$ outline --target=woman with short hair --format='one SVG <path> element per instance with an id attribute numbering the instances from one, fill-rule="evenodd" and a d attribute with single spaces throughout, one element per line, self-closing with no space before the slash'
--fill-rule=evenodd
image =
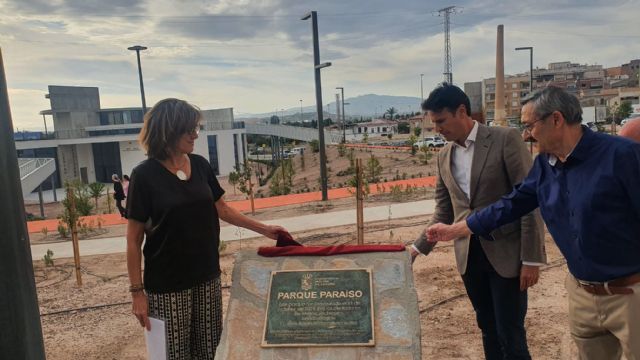
<path id="1" fill-rule="evenodd" d="M 184 100 L 166 99 L 159 102 L 145 114 L 139 141 L 149 156 L 133 170 L 128 191 L 127 262 L 133 301 L 133 312 L 142 326 L 150 328 L 148 316 L 165 320 L 168 359 L 213 359 L 222 328 L 222 307 L 220 281 L 219 247 L 220 219 L 232 224 L 252 230 L 272 239 L 287 233 L 283 227 L 261 223 L 243 215 L 226 204 L 222 197 L 224 193 L 208 161 L 201 156 L 192 153 L 200 128 L 201 112 Z M 141 267 L 142 252 L 145 258 L 143 282 Z M 144 234 L 147 240 L 141 253 Z"/>

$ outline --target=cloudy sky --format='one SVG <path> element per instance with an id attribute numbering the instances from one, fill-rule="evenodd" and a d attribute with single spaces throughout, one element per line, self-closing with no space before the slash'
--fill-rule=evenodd
<path id="1" fill-rule="evenodd" d="M 50 108 L 45 97 L 48 85 L 98 86 L 100 90 L 102 108 L 139 106 L 140 98 L 135 54 L 126 48 L 138 44 L 150 47 L 142 55 L 142 65 L 148 106 L 165 97 L 182 97 L 203 108 L 233 107 L 236 113 L 258 113 L 297 107 L 301 98 L 305 107 L 315 102 L 310 21 L 301 21 L 300 17 L 310 10 L 318 11 L 321 61 L 331 61 L 334 65 L 322 71 L 324 103 L 335 101 L 335 86 L 344 86 L 346 98 L 369 93 L 420 97 L 420 73 L 424 73 L 425 94 L 443 78 L 443 18 L 438 16 L 437 9 L 456 4 L 458 12 L 452 16 L 451 38 L 454 82 L 458 84 L 495 76 L 496 25 L 505 24 L 505 72 L 514 73 L 528 71 L 528 53 L 512 51 L 517 46 L 534 46 L 534 66 L 545 67 L 549 62 L 566 61 L 617 66 L 640 56 L 640 1 L 540 0 L 535 2 L 482 0 L 453 2 L 416 0 L 320 1 L 288 0 L 229 0 L 213 1 L 179 0 L 0 0 L 0 41 L 8 83 L 14 126 L 20 129 L 42 128 L 41 110 Z"/>

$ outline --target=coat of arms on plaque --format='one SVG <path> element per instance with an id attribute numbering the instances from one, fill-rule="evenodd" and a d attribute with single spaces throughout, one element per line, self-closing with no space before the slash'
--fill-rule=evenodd
<path id="1" fill-rule="evenodd" d="M 301 289 L 305 291 L 306 291 L 310 290 L 313 286 L 313 278 L 312 274 L 308 273 L 306 274 L 304 274 L 301 279 Z"/>

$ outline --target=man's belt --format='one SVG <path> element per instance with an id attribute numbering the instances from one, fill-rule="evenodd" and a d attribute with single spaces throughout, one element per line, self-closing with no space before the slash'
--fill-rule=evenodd
<path id="1" fill-rule="evenodd" d="M 629 294 L 633 294 L 634 290 L 628 287 L 640 282 L 640 273 L 638 273 L 622 278 L 615 279 L 607 282 L 589 282 L 576 279 L 579 286 L 589 293 L 597 295 Z"/>

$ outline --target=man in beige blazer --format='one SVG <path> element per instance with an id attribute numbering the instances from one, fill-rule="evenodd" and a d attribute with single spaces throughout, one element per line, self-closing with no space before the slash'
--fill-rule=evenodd
<path id="1" fill-rule="evenodd" d="M 466 218 L 470 212 L 487 206 L 506 194 L 525 177 L 532 165 L 532 159 L 518 131 L 512 128 L 488 127 L 478 123 L 470 117 L 470 101 L 462 90 L 455 86 L 444 83 L 433 90 L 422 104 L 422 109 L 435 125 L 437 131 L 450 142 L 438 153 L 438 174 L 436 186 L 436 209 L 427 227 L 436 223 L 450 224 Z M 537 283 L 539 274 L 539 266 L 546 262 L 542 220 L 535 211 L 515 222 L 503 226 L 492 233 L 493 241 L 470 241 L 470 237 L 457 239 L 454 244 L 457 266 L 476 314 L 478 325 L 482 332 L 483 345 L 486 359 L 530 359 L 524 326 L 527 307 L 527 288 Z M 424 232 L 413 245 L 411 250 L 413 259 L 420 253 L 427 255 L 435 244 L 428 242 Z"/>

